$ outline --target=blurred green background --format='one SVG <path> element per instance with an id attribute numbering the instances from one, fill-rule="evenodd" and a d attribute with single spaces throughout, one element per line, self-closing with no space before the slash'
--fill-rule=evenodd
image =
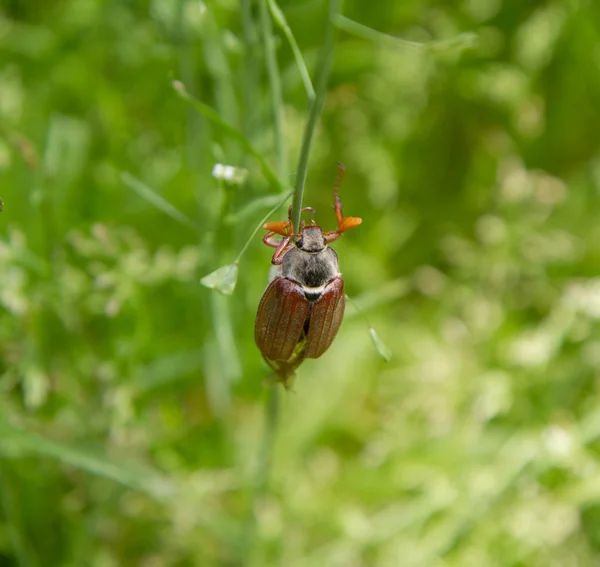
<path id="1" fill-rule="evenodd" d="M 4 0 L 0 9 L 0 219 L 0 567 L 283 565 L 297 567 L 593 566 L 600 562 L 600 223 L 600 4 L 592 0 L 412 0 L 346 1 L 343 15 L 393 38 L 368 39 L 340 29 L 323 114 L 313 144 L 305 200 L 324 229 L 336 226 L 331 204 L 336 160 L 347 166 L 342 193 L 346 214 L 363 217 L 364 223 L 336 244 L 347 288 L 393 354 L 386 364 L 370 342 L 368 327 L 351 307 L 334 345 L 321 359 L 307 361 L 300 369 L 293 393 L 280 392 L 280 419 L 273 438 L 271 478 L 266 491 L 256 486 L 270 432 L 264 430 L 268 370 L 254 344 L 253 323 L 273 253 L 256 237 L 241 261 L 237 289 L 227 298 L 199 285 L 200 277 L 233 260 L 265 214 L 281 196 L 252 156 L 219 125 L 206 119 L 172 89 L 174 79 L 241 131 L 273 168 L 277 166 L 273 114 L 258 1 L 114 0 Z M 285 35 L 273 24 L 273 38 L 283 89 L 284 185 L 292 185 L 308 104 L 301 77 Z M 327 25 L 325 0 L 282 1 L 280 5 L 312 74 Z M 216 162 L 249 170 L 244 184 L 228 184 L 210 174 Z M 193 221 L 190 227 L 172 218 L 139 193 L 153 190 Z M 439 43 L 422 48 L 392 39 Z M 476 42 L 460 41 L 466 32 L 478 35 Z M 286 218 L 284 206 L 271 219 Z"/>

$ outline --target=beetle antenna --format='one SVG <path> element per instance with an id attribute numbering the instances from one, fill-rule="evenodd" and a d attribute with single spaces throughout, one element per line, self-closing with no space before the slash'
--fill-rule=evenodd
<path id="1" fill-rule="evenodd" d="M 346 231 L 362 223 L 362 219 L 355 217 L 344 217 L 342 203 L 339 194 L 340 185 L 345 173 L 345 168 L 343 164 L 337 161 L 338 173 L 334 188 L 334 208 L 337 220 L 337 229 L 334 231 L 328 232 L 324 234 L 327 242 L 331 242 L 337 239 Z"/>
<path id="2" fill-rule="evenodd" d="M 334 196 L 338 196 L 341 183 L 344 177 L 345 173 L 345 166 L 340 162 L 336 162 L 336 164 L 338 168 L 338 174 L 334 187 Z"/>

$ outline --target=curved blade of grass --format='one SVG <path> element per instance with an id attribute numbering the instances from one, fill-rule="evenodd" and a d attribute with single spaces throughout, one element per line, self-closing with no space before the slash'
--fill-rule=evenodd
<path id="1" fill-rule="evenodd" d="M 255 237 L 259 230 L 263 229 L 263 226 L 270 216 L 275 212 L 293 195 L 293 191 L 288 193 L 267 213 L 257 225 L 251 234 L 249 238 L 236 258 L 235 263 L 238 263 L 240 259 L 250 245 L 254 240 Z"/>
<path id="2" fill-rule="evenodd" d="M 277 172 L 279 179 L 288 179 L 288 173 L 286 143 L 284 132 L 283 119 L 284 109 L 282 93 L 282 89 L 275 48 L 275 39 L 273 35 L 271 18 L 267 4 L 267 0 L 260 0 L 259 7 L 261 30 L 270 91 L 277 164 Z"/>
<path id="3" fill-rule="evenodd" d="M 254 0 L 241 0 L 240 4 L 241 8 L 241 18 L 245 48 L 244 67 L 244 78 L 243 99 L 244 117 L 243 132 L 249 139 L 255 130 L 255 122 L 256 116 L 254 110 L 256 101 L 259 95 L 258 80 L 259 82 L 259 68 L 261 60 L 258 54 L 258 36 L 253 12 L 254 4 Z"/>
<path id="4" fill-rule="evenodd" d="M 189 374 L 198 372 L 201 370 L 204 359 L 203 353 L 201 349 L 190 351 L 185 351 L 167 355 L 158 358 L 147 364 L 141 365 L 137 367 L 137 373 L 140 378 L 133 383 L 136 396 L 151 394 L 158 389 L 178 382 L 184 380 Z"/>
<path id="5" fill-rule="evenodd" d="M 388 282 L 382 285 L 363 293 L 359 296 L 353 298 L 351 304 L 354 310 L 346 313 L 344 318 L 350 318 L 354 316 L 386 304 L 391 303 L 408 294 L 409 290 L 411 289 L 407 279 L 403 278 L 399 278 Z"/>
<path id="6" fill-rule="evenodd" d="M 275 0 L 266 0 L 272 17 L 275 22 L 280 28 L 284 34 L 291 48 L 308 97 L 311 102 L 315 97 L 315 91 L 311 81 L 309 73 L 297 43 L 289 26 L 283 12 L 278 5 Z"/>
<path id="7" fill-rule="evenodd" d="M 156 473 L 145 470 L 141 467 L 127 465 L 117 462 L 106 455 L 95 454 L 77 447 L 45 438 L 39 435 L 13 426 L 3 419 L 0 423 L 0 455 L 11 456 L 15 454 L 30 453 L 52 458 L 95 475 L 109 479 L 128 487 L 142 491 L 156 498 L 163 498 L 172 492 L 172 487 L 168 481 Z"/>
<path id="8" fill-rule="evenodd" d="M 4 530 L 7 534 L 15 557 L 18 561 L 18 565 L 25 567 L 35 567 L 40 565 L 34 546 L 33 546 L 24 523 L 24 511 L 20 499 L 18 478 L 15 472 L 9 467 L 0 462 L 0 512 L 3 517 Z M 21 490 L 26 490 L 26 484 L 23 484 Z"/>
<path id="9" fill-rule="evenodd" d="M 387 362 L 391 361 L 392 352 L 390 348 L 385 344 L 376 331 L 371 325 L 365 314 L 358 306 L 354 300 L 350 296 L 346 295 L 346 300 L 349 301 L 356 311 L 364 320 L 367 326 L 370 337 L 379 355 Z"/>
<path id="10" fill-rule="evenodd" d="M 268 207 L 272 207 L 277 204 L 279 204 L 281 200 L 279 195 L 267 195 L 253 200 L 237 211 L 228 215 L 224 218 L 224 222 L 229 225 L 233 225 L 242 221 L 254 215 L 256 212 Z"/>
<path id="11" fill-rule="evenodd" d="M 435 53 L 440 53 L 456 49 L 464 49 L 472 47 L 476 44 L 478 37 L 476 33 L 472 32 L 465 32 L 453 38 L 441 40 L 436 40 L 428 42 L 416 42 L 396 37 L 380 32 L 341 15 L 335 17 L 334 22 L 337 27 L 353 35 L 370 41 L 379 42 L 394 48 L 402 48 L 422 50 L 426 50 Z"/>
<path id="12" fill-rule="evenodd" d="M 285 190 L 281 182 L 274 171 L 259 151 L 254 148 L 250 141 L 246 138 L 242 132 L 224 120 L 214 109 L 197 99 L 187 92 L 183 83 L 179 81 L 173 81 L 172 84 L 175 91 L 180 97 L 191 105 L 210 121 L 218 126 L 234 139 L 249 153 L 257 160 L 261 168 L 262 173 L 272 186 L 281 191 Z"/>
<path id="13" fill-rule="evenodd" d="M 426 49 L 432 53 L 443 53 L 455 50 L 459 50 L 468 49 L 476 46 L 479 40 L 478 34 L 474 32 L 464 32 L 454 37 L 445 39 L 431 41 L 425 44 Z"/>
<path id="14" fill-rule="evenodd" d="M 373 327 L 369 327 L 369 334 L 374 345 L 377 351 L 383 359 L 387 362 L 391 361 L 392 354 L 391 349 L 385 344 L 376 331 Z"/>
<path id="15" fill-rule="evenodd" d="M 141 181 L 127 172 L 121 172 L 121 178 L 124 183 L 140 196 L 165 214 L 184 225 L 190 228 L 196 232 L 198 231 L 198 227 L 192 220 L 187 217 L 162 197 L 151 189 Z"/>

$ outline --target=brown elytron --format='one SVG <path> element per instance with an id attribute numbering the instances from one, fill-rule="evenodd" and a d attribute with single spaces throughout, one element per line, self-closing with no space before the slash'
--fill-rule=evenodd
<path id="1" fill-rule="evenodd" d="M 272 260 L 273 265 L 280 266 L 280 271 L 267 288 L 259 304 L 255 326 L 255 341 L 266 361 L 286 387 L 290 386 L 295 371 L 305 358 L 318 358 L 329 348 L 337 333 L 342 321 L 345 307 L 344 284 L 339 270 L 337 253 L 328 245 L 346 231 L 360 224 L 362 219 L 355 217 L 344 217 L 338 188 L 345 169 L 339 164 L 340 172 L 334 190 L 334 208 L 337 220 L 337 230 L 325 233 L 312 220 L 309 226 L 302 221 L 300 233 L 296 233 L 292 222 L 290 206 L 287 221 L 268 223 L 263 226 L 268 231 L 263 240 L 266 245 L 276 248 Z M 302 212 L 315 210 L 307 206 Z M 277 240 L 276 235 L 283 236 Z"/>

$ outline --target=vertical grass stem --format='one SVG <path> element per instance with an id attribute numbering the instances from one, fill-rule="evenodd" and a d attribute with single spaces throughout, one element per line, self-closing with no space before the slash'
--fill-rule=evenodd
<path id="1" fill-rule="evenodd" d="M 302 208 L 303 196 L 312 141 L 317 123 L 320 117 L 324 102 L 329 76 L 333 61 L 334 54 L 335 32 L 334 22 L 341 10 L 341 0 L 328 0 L 328 16 L 323 46 L 319 58 L 319 64 L 316 72 L 315 85 L 315 97 L 311 104 L 307 121 L 305 127 L 302 142 L 294 187 L 294 196 L 292 208 L 292 215 L 294 227 L 298 227 L 300 223 L 300 212 Z"/>
<path id="2" fill-rule="evenodd" d="M 275 49 L 275 39 L 273 35 L 272 22 L 267 3 L 267 0 L 260 0 L 260 20 L 266 64 L 270 90 L 275 141 L 275 150 L 277 162 L 277 173 L 281 182 L 285 184 L 288 176 L 286 142 L 285 142 L 283 120 L 283 104 L 282 89 Z"/>

